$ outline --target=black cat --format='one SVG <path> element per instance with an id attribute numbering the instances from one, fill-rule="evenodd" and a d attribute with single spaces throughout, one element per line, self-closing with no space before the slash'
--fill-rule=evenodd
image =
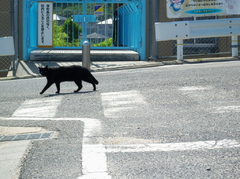
<path id="1" fill-rule="evenodd" d="M 78 89 L 73 92 L 78 92 L 82 87 L 82 80 L 86 82 L 90 83 L 94 86 L 93 87 L 94 92 L 96 89 L 96 85 L 94 84 L 98 84 L 98 82 L 90 72 L 88 69 L 80 66 L 76 66 L 58 67 L 51 67 L 45 66 L 47 67 L 38 67 L 39 69 L 39 71 L 42 76 L 46 76 L 47 80 L 47 84 L 46 85 L 40 93 L 41 94 L 43 94 L 54 82 L 56 85 L 57 89 L 56 93 L 59 93 L 60 91 L 60 83 L 66 81 L 74 81 L 78 87 Z"/>

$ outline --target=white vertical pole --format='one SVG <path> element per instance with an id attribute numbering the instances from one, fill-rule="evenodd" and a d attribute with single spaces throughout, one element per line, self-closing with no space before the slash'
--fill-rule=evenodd
<path id="1" fill-rule="evenodd" d="M 182 62 L 183 58 L 183 39 L 178 39 L 177 42 L 177 60 L 181 60 Z"/>
<path id="2" fill-rule="evenodd" d="M 82 66 L 90 70 L 90 43 L 88 41 L 84 41 L 82 47 Z"/>
<path id="3" fill-rule="evenodd" d="M 238 36 L 232 36 L 232 45 L 231 43 L 232 47 L 232 57 L 238 57 Z"/>

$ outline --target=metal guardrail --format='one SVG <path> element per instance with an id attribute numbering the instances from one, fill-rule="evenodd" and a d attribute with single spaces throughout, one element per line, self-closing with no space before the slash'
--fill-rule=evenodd
<path id="1" fill-rule="evenodd" d="M 228 19 L 205 20 L 195 21 L 187 21 L 169 22 L 165 22 L 163 23 L 159 22 L 155 23 L 155 25 L 156 41 L 160 41 L 177 40 L 177 59 L 179 60 L 183 60 L 183 39 L 200 38 L 222 37 L 231 36 L 232 38 L 232 44 L 231 46 L 232 50 L 232 54 L 233 58 L 238 56 L 238 37 L 240 33 L 240 18 L 230 18 Z"/>

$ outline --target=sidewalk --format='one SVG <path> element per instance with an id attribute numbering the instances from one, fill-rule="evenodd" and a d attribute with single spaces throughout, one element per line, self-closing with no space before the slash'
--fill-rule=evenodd
<path id="1" fill-rule="evenodd" d="M 221 57 L 219 58 L 214 58 L 192 59 L 186 59 L 182 61 L 177 60 L 156 62 L 154 61 L 107 61 L 103 62 L 101 61 L 97 61 L 91 62 L 91 71 L 95 72 L 100 71 L 110 71 L 117 70 L 132 69 L 141 68 L 154 67 L 168 65 L 176 65 L 194 63 L 215 62 L 228 61 L 239 60 L 239 58 L 225 57 Z M 38 69 L 39 66 L 45 66 L 47 65 L 51 67 L 52 66 L 57 66 L 82 65 L 82 62 L 72 61 L 73 62 L 64 61 L 60 62 L 54 61 L 29 61 L 31 62 L 20 61 L 19 65 L 18 66 L 16 76 L 12 76 L 12 72 L 9 72 L 8 76 L 6 77 L 0 78 L 0 80 L 4 80 L 15 79 L 24 78 L 39 77 L 40 75 Z"/>

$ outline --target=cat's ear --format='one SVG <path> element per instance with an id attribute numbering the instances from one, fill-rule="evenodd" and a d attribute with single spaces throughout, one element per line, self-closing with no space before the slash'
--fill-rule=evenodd
<path id="1" fill-rule="evenodd" d="M 48 69 L 49 68 L 47 64 L 45 68 Z"/>

